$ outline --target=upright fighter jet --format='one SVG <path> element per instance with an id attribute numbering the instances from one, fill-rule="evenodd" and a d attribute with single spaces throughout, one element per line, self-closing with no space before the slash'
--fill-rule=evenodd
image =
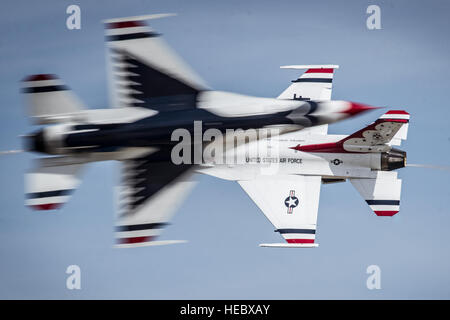
<path id="1" fill-rule="evenodd" d="M 406 140 L 410 116 L 405 110 L 390 110 L 381 116 L 373 123 L 349 135 L 328 135 L 326 126 L 312 128 L 290 133 L 241 146 L 231 151 L 246 160 L 231 167 L 227 164 L 206 166 L 218 159 L 205 159 L 205 166 L 197 172 L 228 180 L 237 181 L 244 190 L 266 216 L 286 242 L 278 243 L 260 244 L 264 247 L 277 247 L 304 248 L 317 247 L 316 239 L 317 219 L 321 184 L 328 184 L 349 181 L 376 215 L 382 217 L 389 217 L 399 213 L 402 182 L 395 170 L 406 167 L 406 152 L 394 147 L 400 145 L 402 140 Z M 272 170 L 268 170 L 268 166 L 272 166 Z M 248 154 L 257 156 L 249 157 Z"/>
<path id="2" fill-rule="evenodd" d="M 188 178 L 194 166 L 187 164 L 177 165 L 171 162 L 172 134 L 175 129 L 183 129 L 194 134 L 194 121 L 202 121 L 202 133 L 211 128 L 224 132 L 228 129 L 277 128 L 280 134 L 309 127 L 326 124 L 348 118 L 373 108 L 361 104 L 344 101 L 330 101 L 333 72 L 337 66 L 306 66 L 307 72 L 292 83 L 278 99 L 247 96 L 233 93 L 212 90 L 166 46 L 160 34 L 148 27 L 143 21 L 167 16 L 167 14 L 105 20 L 111 94 L 111 109 L 86 109 L 84 105 L 57 76 L 49 74 L 31 75 L 23 80 L 23 90 L 31 117 L 36 124 L 45 126 L 27 137 L 27 150 L 53 156 L 38 159 L 36 167 L 26 175 L 26 204 L 37 210 L 48 210 L 58 208 L 67 201 L 80 182 L 79 171 L 86 162 L 108 160 L 120 160 L 122 164 L 122 184 L 119 196 L 116 228 L 118 243 L 123 245 L 150 244 L 168 220 L 178 201 L 182 200 L 192 183 Z M 290 66 L 294 68 L 305 68 L 305 66 Z M 172 199 L 168 206 L 166 199 Z"/>

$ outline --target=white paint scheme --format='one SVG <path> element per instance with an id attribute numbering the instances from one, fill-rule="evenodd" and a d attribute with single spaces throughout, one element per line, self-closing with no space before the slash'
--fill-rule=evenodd
<path id="1" fill-rule="evenodd" d="M 397 179 L 397 172 L 389 171 L 378 171 L 376 178 L 369 179 L 353 178 L 349 179 L 352 184 L 355 188 L 365 200 L 391 200 L 400 201 L 401 189 L 401 179 Z M 369 207 L 378 215 L 382 215 L 384 212 L 399 211 L 399 205 L 391 205 L 387 204 L 373 205 L 369 204 Z"/>
<path id="2" fill-rule="evenodd" d="M 408 131 L 409 123 L 405 123 L 407 124 L 403 124 L 403 125 L 400 129 L 394 136 L 390 142 L 388 144 L 391 146 L 400 146 L 402 140 L 406 140 Z M 385 114 L 379 119 L 384 118 L 404 119 L 407 120 L 411 119 L 409 114 Z"/>
<path id="3" fill-rule="evenodd" d="M 294 82 L 278 96 L 278 99 L 290 99 L 302 97 L 303 98 L 307 98 L 313 100 L 324 100 L 326 101 L 331 99 L 332 87 L 332 82 L 327 83 L 313 82 Z M 336 65 L 293 65 L 291 66 L 283 66 L 280 68 L 287 69 L 337 69 L 340 67 Z M 302 74 L 299 79 L 316 78 L 329 79 L 333 79 L 333 73 L 307 73 Z"/>
<path id="4" fill-rule="evenodd" d="M 311 141 L 317 141 L 318 137 L 314 137 L 314 140 L 308 140 L 308 136 L 302 136 L 299 130 L 297 141 L 289 139 L 283 141 L 283 134 L 279 139 L 275 138 L 264 140 L 256 141 L 225 152 L 226 156 L 232 153 L 242 160 L 240 163 L 226 164 L 214 164 L 212 159 L 204 158 L 206 166 L 196 170 L 222 179 L 231 180 L 249 180 L 259 178 L 263 169 L 269 170 L 270 163 L 262 161 L 270 161 L 273 157 L 277 161 L 286 161 L 278 164 L 275 175 L 313 175 L 330 177 L 349 178 L 355 176 L 361 176 L 365 178 L 372 178 L 376 177 L 376 170 L 380 170 L 380 155 L 376 153 L 361 153 L 357 154 L 347 153 L 338 154 L 330 153 L 313 153 L 296 151 L 289 148 L 296 146 L 300 142 L 307 144 Z M 330 162 L 337 158 L 342 159 L 343 164 L 335 165 Z M 272 150 L 270 155 L 264 158 L 268 149 Z M 253 155 L 252 159 L 246 160 L 246 155 Z M 258 163 L 256 157 L 260 156 L 260 162 Z M 329 137 L 328 141 L 337 138 Z"/>
<path id="5" fill-rule="evenodd" d="M 288 98 L 294 94 L 315 100 L 321 100 L 326 101 L 331 99 L 332 89 L 332 84 L 325 86 L 320 83 L 318 84 L 310 83 L 306 86 L 297 84 L 295 85 L 291 84 L 278 98 L 280 99 L 284 99 Z M 291 69 L 302 70 L 324 68 L 338 69 L 340 67 L 337 65 L 290 65 L 286 66 L 282 66 L 279 68 L 286 69 Z M 328 130 L 328 124 L 312 127 L 304 129 L 312 133 L 321 134 L 327 134 Z M 317 74 L 310 74 L 304 73 L 301 77 L 311 77 Z M 330 74 L 326 74 L 326 77 L 333 79 L 334 72 Z"/>
<path id="6" fill-rule="evenodd" d="M 304 102 L 291 100 L 280 100 L 272 98 L 268 98 L 256 97 L 233 93 L 220 91 L 206 91 L 199 94 L 198 107 L 204 109 L 224 117 L 247 116 L 263 114 L 267 114 L 269 112 L 280 112 L 292 110 L 306 104 Z"/>
<path id="7" fill-rule="evenodd" d="M 81 181 L 79 177 L 82 166 L 81 164 L 76 164 L 61 166 L 46 166 L 44 162 L 40 162 L 41 166 L 35 168 L 25 175 L 25 180 L 26 194 L 33 194 L 63 190 L 73 190 L 77 188 Z M 64 194 L 64 195 L 44 197 L 39 197 L 27 198 L 25 202 L 26 206 L 35 206 L 52 204 L 53 205 L 60 205 L 68 201 L 72 195 L 68 194 Z"/>
<path id="8" fill-rule="evenodd" d="M 66 90 L 53 91 L 33 93 L 24 93 L 25 102 L 28 107 L 28 113 L 35 124 L 42 124 L 75 123 L 79 122 L 96 124 L 107 123 L 117 123 L 132 122 L 150 116 L 157 115 L 157 111 L 144 108 L 134 107 L 125 107 L 114 109 L 86 109 L 84 105 L 78 97 L 57 77 L 53 75 L 54 79 L 49 80 L 27 81 L 23 81 L 22 86 L 23 90 L 34 88 L 43 88 L 51 86 L 65 86 Z"/>
<path id="9" fill-rule="evenodd" d="M 28 113 L 34 123 L 39 124 L 48 124 L 61 122 L 67 120 L 67 114 L 79 112 L 84 109 L 84 105 L 71 90 L 62 90 L 60 91 L 30 93 L 24 93 L 25 102 L 28 107 Z M 51 80 L 31 81 L 24 81 L 22 84 L 24 89 L 52 86 L 64 86 L 64 83 L 59 79 L 56 78 Z"/>
<path id="10" fill-rule="evenodd" d="M 398 133 L 401 128 L 406 126 L 407 124 L 395 122 L 381 122 L 372 129 L 368 129 L 362 132 L 362 137 L 349 138 L 349 139 L 345 141 L 343 146 L 346 151 L 355 152 L 388 152 L 391 148 L 388 144 Z"/>
<path id="11" fill-rule="evenodd" d="M 400 129 L 394 136 L 390 142 L 389 141 L 388 145 L 393 146 L 400 146 L 402 141 L 407 139 L 407 135 L 409 126 L 409 124 L 404 124 Z"/>
<path id="12" fill-rule="evenodd" d="M 336 142 L 347 139 L 345 135 L 335 135 L 319 134 L 306 130 L 302 130 L 267 139 L 255 141 L 224 152 L 233 152 L 241 162 L 233 164 L 215 164 L 212 159 L 205 158 L 205 164 L 196 170 L 197 172 L 223 179 L 237 181 L 270 221 L 276 229 L 290 229 L 289 233 L 281 233 L 285 240 L 300 239 L 304 242 L 315 240 L 315 232 L 301 232 L 301 230 L 316 230 L 321 179 L 333 179 L 338 182 L 349 180 L 376 214 L 382 216 L 391 216 L 399 211 L 399 205 L 401 190 L 401 182 L 395 171 L 381 171 L 381 153 L 373 151 L 369 152 L 342 153 L 308 152 L 296 151 L 291 148 L 298 146 Z M 382 152 L 390 151 L 389 143 L 402 126 L 406 127 L 407 123 L 390 122 L 386 120 L 381 130 L 383 134 L 391 133 L 388 138 L 379 139 L 381 146 L 371 140 L 371 145 Z M 286 211 L 285 200 L 293 189 L 299 201 L 291 214 Z M 277 244 L 261 244 L 262 247 L 316 247 L 317 243 L 295 243 Z M 379 119 L 396 119 L 391 113 L 390 117 L 382 116 Z M 364 129 L 357 132 L 366 133 Z M 298 228 L 300 232 L 293 232 Z"/>
<path id="13" fill-rule="evenodd" d="M 320 190 L 321 176 L 292 175 L 286 176 L 281 175 L 271 176 L 265 176 L 261 175 L 252 180 L 240 180 L 238 182 L 244 190 L 257 205 L 277 230 L 284 229 L 292 229 L 307 230 L 315 233 L 303 232 L 298 232 L 282 233 L 282 236 L 288 241 L 295 239 L 309 239 L 314 242 L 315 236 Z M 292 205 L 296 204 L 292 199 L 296 199 L 298 203 L 294 208 L 290 209 L 285 205 L 285 199 L 289 199 L 288 204 L 292 201 Z M 295 195 L 291 198 L 289 193 L 294 191 Z"/>
<path id="14" fill-rule="evenodd" d="M 84 111 L 80 113 L 80 116 L 84 118 L 86 122 L 94 124 L 101 124 L 108 123 L 106 124 L 119 123 L 129 123 L 145 118 L 156 115 L 158 112 L 150 109 L 137 107 L 122 107 L 124 108 L 106 109 L 93 109 Z"/>

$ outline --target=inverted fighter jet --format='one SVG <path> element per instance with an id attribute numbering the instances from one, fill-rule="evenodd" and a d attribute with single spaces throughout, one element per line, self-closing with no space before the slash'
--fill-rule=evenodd
<path id="1" fill-rule="evenodd" d="M 174 164 L 171 160 L 171 151 L 174 144 L 172 136 L 175 129 L 184 129 L 194 134 L 194 122 L 202 121 L 201 134 L 212 128 L 224 132 L 228 129 L 277 128 L 279 134 L 316 126 L 321 126 L 351 117 L 373 108 L 362 104 L 330 100 L 334 65 L 307 66 L 287 66 L 287 68 L 306 69 L 305 73 L 291 84 L 278 98 L 262 98 L 212 90 L 168 48 L 159 34 L 147 26 L 144 21 L 167 16 L 166 14 L 106 20 L 105 24 L 108 53 L 111 105 L 109 109 L 86 109 L 84 105 L 57 76 L 49 74 L 30 75 L 23 80 L 23 91 L 30 116 L 36 125 L 45 125 L 26 137 L 26 150 L 52 156 L 39 158 L 34 169 L 26 175 L 26 204 L 34 209 L 49 210 L 58 208 L 68 200 L 80 182 L 80 171 L 84 164 L 95 161 L 118 160 L 122 163 L 122 183 L 119 194 L 116 233 L 119 245 L 131 246 L 153 243 L 169 219 L 176 205 L 173 200 L 181 201 L 193 183 L 187 178 L 195 167 L 191 164 Z M 170 207 L 164 202 L 167 198 L 172 199 Z"/>

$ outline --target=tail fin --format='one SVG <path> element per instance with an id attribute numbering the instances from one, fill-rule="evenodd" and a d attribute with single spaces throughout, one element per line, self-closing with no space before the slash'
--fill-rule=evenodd
<path id="1" fill-rule="evenodd" d="M 390 149 L 389 145 L 400 145 L 401 140 L 407 139 L 407 133 L 410 116 L 406 111 L 400 110 L 391 110 L 384 114 L 373 123 L 349 136 L 340 141 L 344 149 L 348 151 L 359 152 L 382 152 Z"/>
<path id="2" fill-rule="evenodd" d="M 80 111 L 83 107 L 82 103 L 56 75 L 48 74 L 30 75 L 23 80 L 23 86 L 22 91 L 25 97 L 29 115 L 30 115 L 36 124 L 45 124 L 63 122 L 68 118 L 68 114 L 74 113 Z"/>
<path id="3" fill-rule="evenodd" d="M 391 110 L 386 113 L 379 118 L 380 119 L 384 119 L 385 121 L 389 119 L 400 121 L 401 124 L 402 122 L 402 126 L 392 138 L 392 140 L 388 143 L 389 145 L 400 146 L 402 140 L 406 140 L 408 131 L 410 115 L 406 111 L 400 110 Z"/>
<path id="4" fill-rule="evenodd" d="M 291 66 L 282 66 L 283 69 L 307 69 L 307 71 L 300 76 L 297 80 L 293 80 L 291 85 L 279 95 L 278 99 L 310 100 L 331 100 L 333 74 L 334 70 L 340 67 L 336 65 L 293 65 Z"/>
<path id="5" fill-rule="evenodd" d="M 389 171 L 377 171 L 377 178 L 365 179 L 359 178 L 349 179 L 352 184 L 357 190 L 377 216 L 392 216 L 399 212 L 402 180 L 397 178 L 397 172 Z"/>
<path id="6" fill-rule="evenodd" d="M 39 165 L 30 172 L 25 175 L 25 187 L 26 199 L 25 204 L 30 207 L 37 210 L 48 210 L 57 209 L 69 200 L 73 192 L 79 185 L 81 181 L 79 177 L 80 171 L 83 164 L 58 165 L 54 165 L 55 158 L 44 158 L 39 160 Z"/>
<path id="7" fill-rule="evenodd" d="M 365 153 L 382 152 L 386 152 L 392 149 L 391 145 L 400 145 L 401 140 L 405 140 L 407 137 L 408 126 L 410 115 L 406 111 L 400 110 L 391 110 L 384 114 L 373 123 L 358 131 L 348 136 L 337 142 L 308 145 L 298 145 L 292 149 L 308 152 L 334 153 L 357 152 Z"/>

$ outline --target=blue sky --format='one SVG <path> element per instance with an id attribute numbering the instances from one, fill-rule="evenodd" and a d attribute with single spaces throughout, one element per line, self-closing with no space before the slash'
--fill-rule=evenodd
<path id="1" fill-rule="evenodd" d="M 70 202 L 60 211 L 49 213 L 34 212 L 23 206 L 23 174 L 31 165 L 33 154 L 0 156 L 0 183 L 2 208 L 0 212 L 0 298 L 75 299 L 217 299 L 335 299 L 369 299 L 450 298 L 450 251 L 449 172 L 406 167 L 398 171 L 403 183 L 401 212 L 393 218 L 376 217 L 349 183 L 322 186 L 316 249 L 296 250 L 259 248 L 258 243 L 281 241 L 272 226 L 236 183 L 201 176 L 197 187 L 178 212 L 163 239 L 189 239 L 187 244 L 122 250 L 112 249 L 113 189 L 118 180 L 117 163 L 96 163 L 87 168 L 83 183 Z M 269 97 L 277 96 L 298 74 L 294 71 L 279 70 L 279 66 L 289 64 L 340 64 L 335 76 L 333 99 L 349 100 L 404 109 L 412 113 L 408 141 L 401 147 L 408 152 L 409 163 L 449 164 L 450 146 L 448 95 L 450 84 L 449 1 L 245 1 L 20 1 L 2 1 L 0 16 L 0 150 L 21 148 L 20 135 L 34 130 L 25 115 L 19 82 L 25 75 L 37 73 L 57 73 L 92 109 L 108 106 L 102 21 L 106 18 L 175 11 L 178 17 L 152 21 L 152 26 L 164 35 L 169 44 L 215 89 Z M 384 111 L 376 112 L 330 126 L 330 133 L 349 134 L 371 122 Z M 371 31 L 366 28 L 366 8 L 370 3 L 381 6 L 382 29 Z M 82 275 L 82 290 L 67 290 L 65 269 L 72 264 L 80 265 Z M 82 17 L 81 30 L 66 30 L 66 6 L 80 4 Z M 366 268 L 373 263 L 381 267 L 381 290 L 368 290 Z"/>

